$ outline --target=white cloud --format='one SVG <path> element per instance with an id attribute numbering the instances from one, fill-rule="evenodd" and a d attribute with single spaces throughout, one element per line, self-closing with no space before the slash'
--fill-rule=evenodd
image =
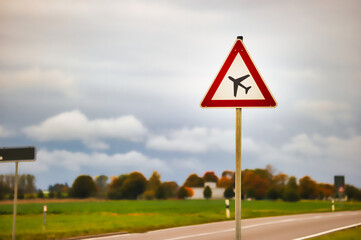
<path id="1" fill-rule="evenodd" d="M 12 131 L 5 129 L 1 124 L 0 127 L 0 138 L 5 138 L 13 135 L 13 132 L 10 132 Z"/>
<path id="2" fill-rule="evenodd" d="M 324 180 L 328 175 L 331 180 L 334 174 L 339 174 L 346 175 L 348 179 L 355 183 L 359 177 L 359 172 L 361 165 L 359 158 L 361 155 L 361 136 L 356 136 L 347 138 L 343 138 L 332 136 L 328 137 L 324 137 L 317 135 L 310 136 L 306 134 L 299 134 L 290 139 L 287 143 L 282 144 L 278 146 L 268 143 L 251 139 L 245 139 L 243 148 L 244 152 L 252 154 L 258 162 L 264 165 L 271 164 L 275 166 L 279 169 L 287 169 L 288 174 L 310 175 L 317 179 L 320 175 Z"/>
<path id="3" fill-rule="evenodd" d="M 327 100 L 318 100 L 312 101 L 310 100 L 306 101 L 306 100 L 300 102 L 296 105 L 297 109 L 307 116 L 320 122 L 324 124 L 331 125 L 335 124 L 337 121 L 348 122 L 352 119 L 351 107 L 343 103 L 337 103 Z"/>
<path id="4" fill-rule="evenodd" d="M 228 130 L 213 129 L 209 129 L 202 127 L 196 127 L 191 129 L 185 128 L 178 130 L 174 130 L 170 131 L 163 135 L 153 136 L 148 139 L 147 144 L 147 148 L 165 151 L 189 152 L 196 153 L 204 153 L 208 151 L 224 151 L 229 152 L 233 151 L 234 147 L 234 131 Z"/>
<path id="5" fill-rule="evenodd" d="M 206 166 L 207 165 L 204 165 L 200 159 L 192 158 L 176 158 L 171 161 L 171 163 L 173 167 L 173 169 L 177 169 L 177 170 L 181 169 L 185 169 L 188 171 L 196 171 L 194 170 L 200 171 L 204 170 L 204 171 L 208 170 Z"/>
<path id="6" fill-rule="evenodd" d="M 95 152 L 90 154 L 82 152 L 72 152 L 65 150 L 59 150 L 49 151 L 45 149 L 40 149 L 37 154 L 37 160 L 32 164 L 33 172 L 39 172 L 46 171 L 53 167 L 61 167 L 71 171 L 77 172 L 85 168 L 96 168 L 99 172 L 117 169 L 124 172 L 124 170 L 129 171 L 139 170 L 148 172 L 154 170 L 161 171 L 165 171 L 169 170 L 167 164 L 161 160 L 156 158 L 151 158 L 136 151 L 132 151 L 123 154 L 119 153 L 111 155 Z"/>
<path id="7" fill-rule="evenodd" d="M 315 137 L 315 138 L 317 142 L 326 146 L 326 152 L 330 154 L 330 157 L 339 161 L 343 163 L 347 163 L 348 161 L 353 160 L 354 162 L 359 164 L 359 167 L 361 167 L 361 163 L 359 159 L 361 155 L 361 136 L 356 136 L 351 138 L 345 139 L 337 137 L 331 136 L 333 137 L 322 138 L 318 136 Z"/>
<path id="8" fill-rule="evenodd" d="M 116 118 L 89 120 L 84 114 L 77 110 L 69 112 L 65 112 L 49 118 L 38 125 L 26 127 L 23 131 L 28 137 L 41 141 L 66 141 L 77 140 L 81 141 L 88 147 L 96 149 L 106 149 L 109 147 L 99 139 L 123 139 L 135 142 L 143 140 L 147 131 L 140 121 L 133 116 L 129 115 Z"/>
<path id="9" fill-rule="evenodd" d="M 321 147 L 316 145 L 312 138 L 305 134 L 299 134 L 291 139 L 290 142 L 283 145 L 281 150 L 287 153 L 312 156 L 318 155 L 322 153 L 322 151 Z"/>
<path id="10" fill-rule="evenodd" d="M 76 96 L 76 88 L 74 80 L 74 77 L 66 74 L 61 71 L 55 69 L 49 70 L 45 70 L 38 68 L 25 69 L 27 70 L 8 72 L 0 72 L 0 81 L 1 91 L 17 91 L 20 89 L 27 89 L 32 90 L 36 89 L 49 90 L 63 93 L 64 95 L 71 96 Z"/>

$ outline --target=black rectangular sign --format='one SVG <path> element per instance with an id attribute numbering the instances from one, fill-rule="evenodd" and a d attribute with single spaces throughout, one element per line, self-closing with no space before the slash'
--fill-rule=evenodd
<path id="1" fill-rule="evenodd" d="M 34 147 L 16 147 L 12 148 L 0 148 L 0 162 L 15 161 L 35 161 L 36 157 L 36 148 Z"/>
<path id="2" fill-rule="evenodd" d="M 345 186 L 345 176 L 340 175 L 338 176 L 334 176 L 334 187 L 337 192 L 342 185 L 343 189 Z"/>

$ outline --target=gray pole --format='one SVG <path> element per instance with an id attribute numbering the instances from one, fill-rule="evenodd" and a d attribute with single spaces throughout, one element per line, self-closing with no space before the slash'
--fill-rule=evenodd
<path id="1" fill-rule="evenodd" d="M 18 186 L 18 161 L 16 161 L 15 164 L 15 179 L 14 194 L 14 198 L 13 215 L 13 227 L 12 236 L 12 240 L 15 240 L 15 236 L 16 220 L 17 204 Z"/>
<path id="2" fill-rule="evenodd" d="M 235 158 L 236 162 L 235 183 L 235 212 L 236 232 L 236 240 L 241 240 L 241 128 L 242 112 L 242 108 L 236 108 L 236 145 L 235 150 L 236 148 Z"/>

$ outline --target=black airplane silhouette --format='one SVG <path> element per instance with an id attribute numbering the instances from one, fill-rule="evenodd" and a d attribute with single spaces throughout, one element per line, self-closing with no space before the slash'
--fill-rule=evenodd
<path id="1" fill-rule="evenodd" d="M 238 88 L 238 86 L 240 86 L 245 89 L 245 93 L 247 94 L 249 90 L 251 87 L 252 86 L 246 87 L 242 84 L 240 83 L 250 76 L 249 74 L 246 75 L 236 79 L 232 78 L 234 77 L 228 76 L 228 77 L 232 82 L 233 80 L 234 92 L 234 97 L 236 97 Z"/>

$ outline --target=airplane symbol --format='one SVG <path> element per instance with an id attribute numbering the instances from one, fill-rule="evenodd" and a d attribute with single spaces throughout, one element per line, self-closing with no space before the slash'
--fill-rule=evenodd
<path id="1" fill-rule="evenodd" d="M 246 87 L 242 84 L 240 83 L 250 76 L 249 74 L 246 75 L 236 79 L 232 78 L 234 77 L 229 76 L 228 78 L 232 81 L 233 81 L 234 91 L 234 97 L 236 97 L 238 88 L 238 86 L 240 86 L 245 89 L 245 93 L 247 94 L 249 90 L 251 87 L 252 86 Z"/>

